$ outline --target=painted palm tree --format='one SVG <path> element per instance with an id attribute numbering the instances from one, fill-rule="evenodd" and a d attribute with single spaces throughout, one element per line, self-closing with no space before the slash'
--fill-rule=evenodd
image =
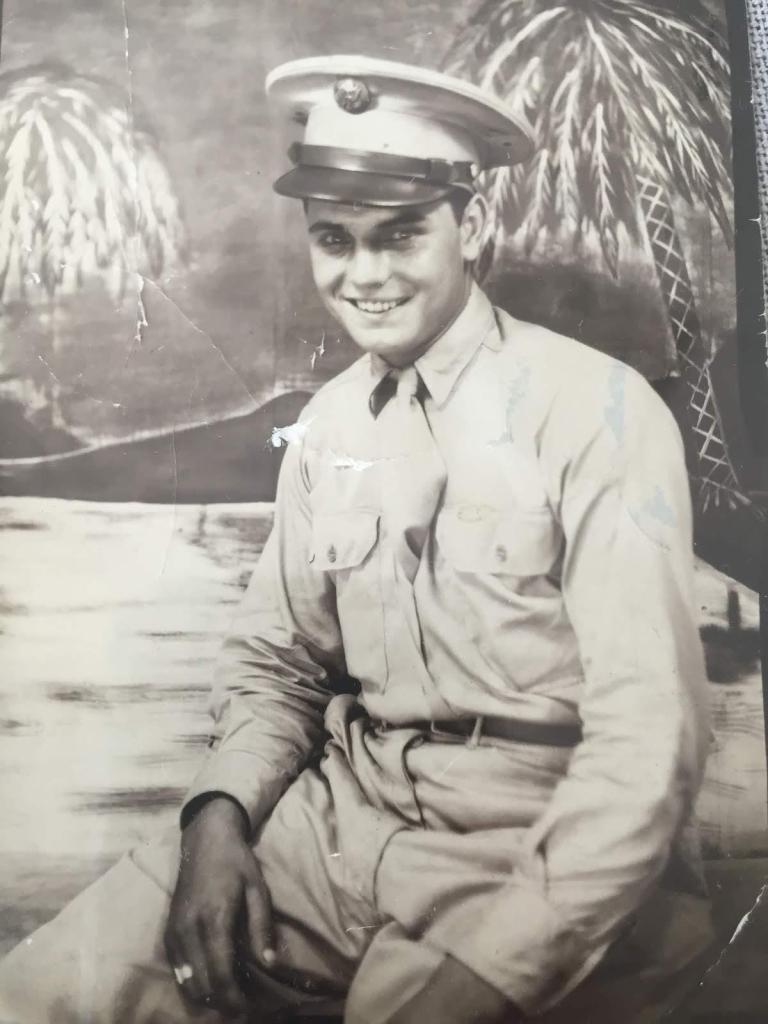
<path id="1" fill-rule="evenodd" d="M 491 211 L 488 247 L 516 233 L 529 254 L 542 236 L 568 234 L 576 250 L 590 233 L 596 239 L 607 267 L 617 275 L 622 235 L 642 245 L 644 234 L 652 252 L 658 283 L 666 304 L 686 394 L 685 415 L 695 441 L 695 462 L 690 471 L 701 510 L 724 501 L 731 507 L 749 503 L 738 482 L 724 439 L 709 373 L 710 353 L 702 335 L 672 203 L 673 195 L 708 209 L 730 245 L 732 233 L 728 215 L 730 139 L 728 65 L 726 46 L 701 0 L 487 0 L 458 38 L 446 60 L 446 70 L 473 79 L 500 96 L 534 122 L 540 149 L 529 165 L 490 172 L 485 180 Z"/>
<path id="2" fill-rule="evenodd" d="M 142 296 L 144 275 L 155 278 L 177 260 L 184 244 L 179 205 L 167 172 L 148 133 L 135 128 L 131 108 L 109 85 L 58 66 L 25 69 L 0 77 L 0 156 L 4 170 L 0 185 L 0 308 L 17 300 L 46 306 L 52 325 L 52 346 L 56 349 L 59 300 L 78 291 L 89 280 L 100 279 L 116 301 L 135 287 L 138 307 L 137 332 L 146 324 Z"/>

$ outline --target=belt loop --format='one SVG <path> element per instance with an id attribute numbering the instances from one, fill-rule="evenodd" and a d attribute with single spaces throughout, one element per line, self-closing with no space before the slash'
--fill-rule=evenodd
<path id="1" fill-rule="evenodd" d="M 478 746 L 482 732 L 484 720 L 483 716 L 478 716 L 475 720 L 471 734 L 467 741 L 466 746 L 470 748 L 474 748 Z"/>

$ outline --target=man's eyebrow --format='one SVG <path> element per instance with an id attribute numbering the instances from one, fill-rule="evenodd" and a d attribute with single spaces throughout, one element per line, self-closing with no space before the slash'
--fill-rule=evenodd
<path id="1" fill-rule="evenodd" d="M 324 220 L 320 220 L 309 226 L 308 231 L 311 233 L 325 231 L 329 230 L 344 231 L 346 230 L 343 225 L 335 222 Z"/>

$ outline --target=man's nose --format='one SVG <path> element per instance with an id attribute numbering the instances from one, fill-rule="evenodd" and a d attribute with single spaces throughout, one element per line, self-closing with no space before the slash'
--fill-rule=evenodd
<path id="1" fill-rule="evenodd" d="M 347 268 L 347 279 L 349 284 L 360 289 L 372 289 L 381 285 L 388 279 L 390 271 L 388 255 L 384 252 L 361 247 L 356 249 Z"/>

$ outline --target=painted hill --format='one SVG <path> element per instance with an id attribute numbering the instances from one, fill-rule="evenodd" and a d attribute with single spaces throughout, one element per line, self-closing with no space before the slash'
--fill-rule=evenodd
<path id="1" fill-rule="evenodd" d="M 278 396 L 252 412 L 208 423 L 112 444 L 43 457 L 0 461 L 0 496 L 33 496 L 102 501 L 165 503 L 213 503 L 267 501 L 273 500 L 282 451 L 269 444 L 272 428 L 293 424 L 311 395 L 295 391 Z"/>

